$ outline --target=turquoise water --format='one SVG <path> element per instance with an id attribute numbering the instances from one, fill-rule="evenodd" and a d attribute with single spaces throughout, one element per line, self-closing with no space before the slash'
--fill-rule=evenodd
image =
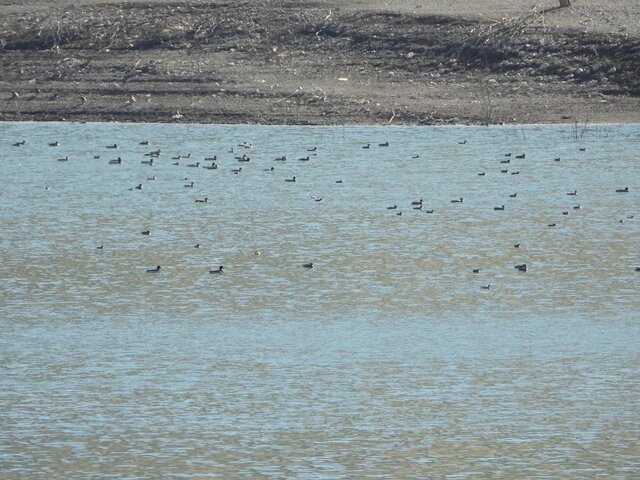
<path id="1" fill-rule="evenodd" d="M 465 128 L 359 127 L 291 127 L 0 123 L 0 252 L 0 477 L 13 478 L 522 478 L 638 477 L 640 301 L 640 174 L 638 126 L 593 127 L 576 132 L 569 126 Z M 208 272 L 224 264 L 223 276 Z M 161 148 L 159 158 L 144 155 Z M 526 263 L 527 273 L 513 268 Z M 146 273 L 161 264 L 161 273 Z M 421 197 L 423 210 L 413 209 Z"/>

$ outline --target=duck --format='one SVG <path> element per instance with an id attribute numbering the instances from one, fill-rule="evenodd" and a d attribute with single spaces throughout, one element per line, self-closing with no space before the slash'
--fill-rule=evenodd
<path id="1" fill-rule="evenodd" d="M 515 244 L 514 243 L 514 248 L 520 248 L 521 244 L 519 243 Z"/>
<path id="2" fill-rule="evenodd" d="M 147 177 L 148 182 L 149 181 L 153 181 L 157 180 L 157 178 L 155 175 L 151 177 Z"/>
<path id="3" fill-rule="evenodd" d="M 459 141 L 458 144 L 463 145 L 467 144 L 467 140 L 462 140 L 464 141 Z"/>
<path id="4" fill-rule="evenodd" d="M 421 198 L 417 201 L 414 201 L 410 204 L 413 205 L 417 205 L 421 206 L 423 203 L 423 198 Z"/>
<path id="5" fill-rule="evenodd" d="M 489 290 L 491 288 L 491 284 L 489 284 L 481 286 L 481 289 Z"/>
<path id="6" fill-rule="evenodd" d="M 551 223 L 553 224 L 548 224 L 548 227 L 555 227 L 556 225 L 556 223 Z"/>
<path id="7" fill-rule="evenodd" d="M 287 157 L 286 156 L 283 156 L 275 158 L 275 161 L 278 161 L 283 162 L 287 160 Z"/>
<path id="8" fill-rule="evenodd" d="M 414 210 L 423 210 L 423 205 L 420 205 L 412 207 Z"/>
<path id="9" fill-rule="evenodd" d="M 461 197 L 458 199 L 451 200 L 451 203 L 463 203 L 463 197 Z"/>
<path id="10" fill-rule="evenodd" d="M 216 169 L 218 168 L 218 164 L 214 161 L 215 162 L 212 162 L 211 166 L 204 166 L 205 169 Z"/>
<path id="11" fill-rule="evenodd" d="M 404 214 L 402 213 L 404 212 L 400 211 L 396 213 L 397 216 L 401 216 Z"/>
<path id="12" fill-rule="evenodd" d="M 104 249 L 104 245 L 102 244 L 100 245 L 97 247 L 95 247 L 99 250 L 100 250 Z"/>
<path id="13" fill-rule="evenodd" d="M 310 161 L 310 156 L 308 155 L 305 157 L 300 158 L 297 160 L 301 161 L 306 162 Z"/>
<path id="14" fill-rule="evenodd" d="M 289 179 L 286 179 L 283 181 L 288 182 L 296 182 L 296 176 L 293 176 L 293 177 Z"/>
<path id="15" fill-rule="evenodd" d="M 523 154 L 517 155 L 514 157 L 517 159 L 522 159 L 526 158 L 526 156 L 523 152 Z"/>
<path id="16" fill-rule="evenodd" d="M 201 248 L 201 245 L 198 243 L 194 245 L 194 248 L 198 249 Z"/>
<path id="17" fill-rule="evenodd" d="M 143 188 L 143 184 L 142 183 L 138 184 L 138 185 L 133 188 L 137 190 L 142 190 Z"/>
<path id="18" fill-rule="evenodd" d="M 204 197 L 203 199 L 197 199 L 196 198 L 195 203 L 207 203 L 209 202 L 208 197 Z"/>
<path id="19" fill-rule="evenodd" d="M 473 268 L 472 273 L 476 274 L 480 273 L 480 269 L 474 269 Z"/>
<path id="20" fill-rule="evenodd" d="M 140 142 L 139 141 L 139 145 L 149 145 L 149 141 L 145 140 Z"/>
<path id="21" fill-rule="evenodd" d="M 188 164 L 187 167 L 196 168 L 200 167 L 200 162 L 196 162 L 195 164 Z"/>
<path id="22" fill-rule="evenodd" d="M 239 147 L 248 148 L 246 149 L 253 148 L 252 144 L 247 142 L 242 142 L 244 143 L 238 145 Z"/>
<path id="23" fill-rule="evenodd" d="M 18 147 L 23 146 L 26 144 L 26 141 L 22 140 L 24 141 L 20 141 L 12 144 L 12 146 Z"/>
<path id="24" fill-rule="evenodd" d="M 112 164 L 121 164 L 123 163 L 123 159 L 122 161 L 121 157 L 117 157 L 119 158 L 111 160 L 107 163 Z"/>
<path id="25" fill-rule="evenodd" d="M 567 211 L 562 211 L 561 214 L 563 215 L 567 215 L 570 213 Z"/>
<path id="26" fill-rule="evenodd" d="M 150 160 L 143 160 L 139 163 L 148 165 L 153 166 L 154 161 L 152 157 Z"/>
<path id="27" fill-rule="evenodd" d="M 307 151 L 310 152 L 315 152 L 317 150 L 317 146 L 314 146 L 310 148 L 307 148 Z"/>
<path id="28" fill-rule="evenodd" d="M 231 171 L 232 173 L 237 175 L 241 173 L 242 171 L 242 167 L 240 167 L 236 169 L 232 169 Z"/>
<path id="29" fill-rule="evenodd" d="M 53 142 L 52 142 L 48 144 L 48 146 L 53 147 L 57 147 L 59 146 L 59 142 L 57 141 Z"/>
<path id="30" fill-rule="evenodd" d="M 503 204 L 502 206 L 496 207 L 493 208 L 494 211 L 501 211 L 505 210 L 505 206 Z"/>
<path id="31" fill-rule="evenodd" d="M 393 210 L 397 209 L 397 205 L 393 205 L 386 208 L 389 210 Z"/>
<path id="32" fill-rule="evenodd" d="M 106 148 L 113 149 L 117 149 L 118 147 L 118 145 L 114 143 L 114 144 L 111 145 L 107 145 Z"/>
<path id="33" fill-rule="evenodd" d="M 521 173 L 518 171 L 515 171 L 511 172 L 511 175 L 518 175 Z"/>
<path id="34" fill-rule="evenodd" d="M 619 193 L 628 193 L 629 191 L 629 187 L 623 187 L 625 188 L 617 189 L 616 188 L 616 192 Z"/>
<path id="35" fill-rule="evenodd" d="M 486 172 L 481 172 L 476 175 L 480 176 L 485 176 L 486 174 Z"/>
<path id="36" fill-rule="evenodd" d="M 213 162 L 217 161 L 217 155 L 212 156 L 214 157 L 205 157 L 204 160 L 207 161 L 215 161 Z"/>
<path id="37" fill-rule="evenodd" d="M 159 157 L 161 154 L 161 149 L 157 149 L 157 150 L 152 151 L 145 154 L 143 155 L 147 156 L 154 157 Z"/>
<path id="38" fill-rule="evenodd" d="M 510 198 L 516 198 L 517 196 L 517 192 L 514 193 L 509 195 Z"/>
<path id="39" fill-rule="evenodd" d="M 338 180 L 334 183 L 338 184 L 342 184 L 343 182 L 343 180 Z"/>
<path id="40" fill-rule="evenodd" d="M 144 235 L 150 235 L 150 230 L 144 230 L 146 231 L 141 231 L 141 234 Z"/>
<path id="41" fill-rule="evenodd" d="M 61 162 L 65 162 L 69 160 L 69 158 L 70 157 L 66 156 L 63 158 L 59 158 L 58 161 Z"/>
<path id="42" fill-rule="evenodd" d="M 311 198 L 316 202 L 320 202 L 324 199 L 322 197 L 312 196 Z"/>
<path id="43" fill-rule="evenodd" d="M 434 213 L 434 209 L 429 209 L 431 210 L 425 210 L 425 213 L 429 214 L 433 214 Z"/>
<path id="44" fill-rule="evenodd" d="M 510 163 L 510 159 L 506 159 L 508 160 L 501 160 L 500 163 L 503 164 L 508 164 Z"/>
<path id="45" fill-rule="evenodd" d="M 370 147 L 370 143 L 365 144 L 367 145 L 362 146 L 363 149 L 369 149 Z"/>
<path id="46" fill-rule="evenodd" d="M 380 147 L 387 147 L 389 146 L 389 142 L 387 141 L 388 142 L 380 143 L 377 145 Z"/>
<path id="47" fill-rule="evenodd" d="M 209 270 L 209 273 L 212 274 L 223 274 L 223 268 L 225 268 L 221 265 L 216 269 Z"/>
<path id="48" fill-rule="evenodd" d="M 518 270 L 523 272 L 527 272 L 527 265 L 526 263 L 524 264 L 515 265 L 514 268 Z"/>
<path id="49" fill-rule="evenodd" d="M 159 265 L 155 267 L 157 268 L 151 269 L 147 269 L 146 272 L 149 273 L 159 273 L 161 270 L 161 266 Z"/>
<path id="50" fill-rule="evenodd" d="M 194 187 L 194 183 L 192 180 L 190 183 L 186 184 L 184 184 L 184 187 L 187 188 L 192 188 Z"/>
<path id="51" fill-rule="evenodd" d="M 574 192 L 567 192 L 566 195 L 571 196 L 576 196 L 577 194 L 577 190 L 572 191 Z"/>
<path id="52" fill-rule="evenodd" d="M 561 157 L 558 157 L 554 158 L 555 163 L 556 162 L 560 162 L 561 161 Z"/>
<path id="53" fill-rule="evenodd" d="M 510 151 L 509 153 L 505 153 L 504 156 L 507 157 L 511 157 L 512 153 Z"/>
<path id="54" fill-rule="evenodd" d="M 573 209 L 576 210 L 580 209 L 582 208 L 580 204 L 573 206 Z"/>
<path id="55" fill-rule="evenodd" d="M 500 169 L 501 173 L 508 173 L 508 169 L 501 169 L 501 171 Z"/>
<path id="56" fill-rule="evenodd" d="M 309 263 L 303 264 L 303 267 L 307 269 L 312 269 L 314 268 L 314 264 L 311 262 Z"/>
<path id="57" fill-rule="evenodd" d="M 636 267 L 635 270 L 636 272 L 640 272 L 640 267 Z"/>
<path id="58" fill-rule="evenodd" d="M 240 162 L 250 162 L 250 157 L 245 154 L 246 155 L 244 155 L 240 157 L 236 157 L 236 161 L 237 160 Z"/>

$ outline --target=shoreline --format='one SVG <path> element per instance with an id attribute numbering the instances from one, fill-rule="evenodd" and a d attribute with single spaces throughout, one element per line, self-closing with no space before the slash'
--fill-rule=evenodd
<path id="1" fill-rule="evenodd" d="M 600 23 L 596 6 L 530 10 L 517 2 L 480 2 L 485 17 L 470 14 L 472 2 L 461 0 L 458 14 L 445 2 L 435 1 L 427 12 L 404 0 L 400 0 L 391 11 L 384 2 L 356 2 L 348 7 L 329 0 L 308 4 L 299 0 L 250 1 L 238 6 L 194 0 L 178 3 L 149 0 L 130 2 L 84 0 L 70 7 L 59 0 L 50 8 L 28 0 L 19 8 L 0 7 L 0 98 L 0 121 L 50 121 L 283 125 L 488 125 L 640 123 L 640 35 L 633 26 L 640 13 L 633 10 L 607 11 L 607 24 Z M 42 9 L 47 8 L 48 18 L 42 18 Z M 582 27 L 588 19 L 593 27 Z"/>

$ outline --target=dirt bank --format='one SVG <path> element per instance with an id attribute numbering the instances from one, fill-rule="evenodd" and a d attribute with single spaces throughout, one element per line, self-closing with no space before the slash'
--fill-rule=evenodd
<path id="1" fill-rule="evenodd" d="M 584 19 L 599 19 L 596 7 L 588 9 L 575 0 L 571 8 L 555 9 L 555 0 L 534 9 L 488 1 L 478 15 L 469 6 L 481 2 L 460 2 L 459 12 L 442 7 L 452 2 L 435 2 L 428 9 L 415 3 L 354 2 L 345 7 L 336 2 L 266 1 L 229 2 L 191 1 L 169 2 L 156 0 L 121 2 L 84 1 L 68 7 L 57 1 L 0 5 L 0 120 L 37 120 L 302 124 L 399 123 L 404 124 L 582 122 L 640 122 L 640 39 L 635 9 L 620 8 L 591 26 Z"/>

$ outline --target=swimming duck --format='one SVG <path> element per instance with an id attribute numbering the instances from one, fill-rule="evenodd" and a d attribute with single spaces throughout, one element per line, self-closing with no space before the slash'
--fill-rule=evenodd
<path id="1" fill-rule="evenodd" d="M 117 149 L 118 147 L 118 145 L 114 143 L 113 145 L 107 145 L 106 148 L 113 149 Z"/>
<path id="2" fill-rule="evenodd" d="M 485 172 L 481 172 L 476 175 L 480 176 L 485 176 L 486 174 Z"/>
<path id="3" fill-rule="evenodd" d="M 314 152 L 318 149 L 317 148 L 315 145 L 314 147 L 308 148 L 307 151 L 310 152 Z"/>
<path id="4" fill-rule="evenodd" d="M 397 209 L 397 205 L 395 205 L 387 207 L 387 209 L 392 210 L 393 210 Z"/>
<path id="5" fill-rule="evenodd" d="M 561 158 L 559 157 L 557 157 L 555 158 L 554 159 L 555 162 L 560 162 L 561 160 Z"/>
<path id="6" fill-rule="evenodd" d="M 481 286 L 481 289 L 489 290 L 492 287 L 490 286 L 492 285 L 489 284 Z"/>
<path id="7" fill-rule="evenodd" d="M 517 191 L 516 193 L 510 194 L 509 197 L 512 198 L 516 198 L 517 196 Z"/>
<path id="8" fill-rule="evenodd" d="M 510 152 L 503 155 L 506 157 L 511 157 L 512 153 Z"/>
<path id="9" fill-rule="evenodd" d="M 310 156 L 305 156 L 307 157 L 300 158 L 297 160 L 305 162 L 310 161 Z"/>
<path id="10" fill-rule="evenodd" d="M 289 179 L 285 179 L 285 182 L 296 182 L 296 176 L 293 176 L 293 177 Z"/>
<path id="11" fill-rule="evenodd" d="M 184 185 L 185 188 L 193 188 L 194 186 L 194 182 L 192 181 L 189 183 Z"/>
<path id="12" fill-rule="evenodd" d="M 213 162 L 217 161 L 217 155 L 212 156 L 214 157 L 205 157 L 204 160 L 207 161 L 215 161 Z"/>
<path id="13" fill-rule="evenodd" d="M 402 213 L 404 212 L 400 211 L 396 213 L 397 216 L 401 216 L 404 214 Z"/>
<path id="14" fill-rule="evenodd" d="M 157 179 L 157 178 L 155 175 L 151 177 L 147 177 L 148 182 L 149 181 L 153 181 Z"/>
<path id="15" fill-rule="evenodd" d="M 242 167 L 237 168 L 239 169 L 232 169 L 231 172 L 237 175 L 241 173 L 242 171 Z"/>
<path id="16" fill-rule="evenodd" d="M 282 157 L 278 157 L 274 160 L 276 161 L 280 161 L 283 162 L 287 160 L 287 157 L 285 156 L 280 156 Z"/>
<path id="17" fill-rule="evenodd" d="M 59 146 L 59 142 L 57 141 L 47 144 L 51 147 L 55 147 Z"/>
<path id="18" fill-rule="evenodd" d="M 518 171 L 515 171 L 511 172 L 511 175 L 518 175 L 521 173 Z"/>
<path id="19" fill-rule="evenodd" d="M 500 169 L 501 173 L 508 173 L 508 169 L 501 169 L 501 171 Z"/>
<path id="20" fill-rule="evenodd" d="M 69 158 L 70 157 L 66 156 L 63 158 L 59 158 L 58 161 L 61 162 L 65 162 L 69 160 Z"/>
<path id="21" fill-rule="evenodd" d="M 554 223 L 550 224 L 548 224 L 548 227 L 554 227 L 557 225 Z"/>
<path id="22" fill-rule="evenodd" d="M 577 210 L 582 208 L 580 204 L 573 206 L 574 207 L 572 208 Z"/>
<path id="23" fill-rule="evenodd" d="M 119 158 L 111 160 L 107 163 L 112 164 L 121 164 L 123 163 L 123 159 L 122 161 L 121 157 L 117 157 Z"/>
<path id="24" fill-rule="evenodd" d="M 218 269 L 209 270 L 209 273 L 212 274 L 223 274 L 223 267 L 222 265 L 218 267 Z"/>
<path id="25" fill-rule="evenodd" d="M 187 167 L 196 168 L 200 167 L 200 162 L 196 162 L 195 164 L 188 164 Z"/>
<path id="26" fill-rule="evenodd" d="M 141 183 L 134 187 L 137 190 L 142 190 L 143 188 L 143 184 Z"/>
<path id="27" fill-rule="evenodd" d="M 520 248 L 521 244 L 519 242 L 518 244 L 514 244 L 514 248 Z"/>
<path id="28" fill-rule="evenodd" d="M 414 201 L 410 204 L 413 205 L 417 205 L 421 206 L 423 204 L 423 200 L 421 197 L 418 201 Z"/>
<path id="29" fill-rule="evenodd" d="M 338 184 L 342 184 L 343 182 L 343 180 L 338 180 L 334 183 Z"/>
<path id="30" fill-rule="evenodd" d="M 478 269 L 474 269 L 473 268 L 472 273 L 476 274 L 480 272 L 480 270 Z"/>
<path id="31" fill-rule="evenodd" d="M 147 231 L 141 231 L 141 234 L 144 235 L 150 235 L 150 230 L 145 230 Z"/>
<path id="32" fill-rule="evenodd" d="M 149 145 L 149 141 L 145 141 L 147 140 L 139 142 L 139 145 Z"/>
<path id="33" fill-rule="evenodd" d="M 567 215 L 570 213 L 567 211 L 562 211 L 562 213 L 561 211 L 562 215 Z"/>
<path id="34" fill-rule="evenodd" d="M 388 141 L 383 143 L 378 144 L 378 146 L 383 147 L 387 147 L 389 146 L 389 142 Z"/>
<path id="35" fill-rule="evenodd" d="M 368 149 L 370 148 L 370 144 L 368 143 L 365 145 L 361 147 L 364 149 Z"/>
<path id="36" fill-rule="evenodd" d="M 208 197 L 204 197 L 203 199 L 197 199 L 196 198 L 195 203 L 208 203 L 209 201 L 208 202 Z"/>
<path id="37" fill-rule="evenodd" d="M 458 199 L 451 200 L 451 203 L 463 203 L 463 197 L 461 197 Z"/>
<path id="38" fill-rule="evenodd" d="M 26 141 L 22 140 L 24 141 L 20 141 L 12 144 L 12 146 L 17 146 L 15 147 L 24 146 L 26 143 Z"/>
<path id="39" fill-rule="evenodd" d="M 518 264 L 520 265 L 515 265 L 514 268 L 518 270 L 523 272 L 527 272 L 527 265 L 525 264 Z"/>
<path id="40" fill-rule="evenodd" d="M 311 262 L 309 263 L 303 264 L 303 267 L 307 269 L 312 269 L 314 268 L 314 264 Z"/>
<path id="41" fill-rule="evenodd" d="M 102 244 L 100 245 L 97 247 L 95 247 L 99 250 L 105 249 L 104 248 L 103 244 Z"/>
<path id="42" fill-rule="evenodd" d="M 198 248 L 197 249 L 201 248 L 201 246 L 198 242 L 195 246 L 194 244 L 194 248 Z"/>
<path id="43" fill-rule="evenodd" d="M 161 271 L 161 267 L 159 264 L 156 268 L 152 269 L 147 269 L 146 272 L 149 273 L 159 273 Z"/>
<path id="44" fill-rule="evenodd" d="M 463 140 L 465 141 L 460 141 L 457 143 L 463 145 L 467 144 L 467 140 Z"/>
<path id="45" fill-rule="evenodd" d="M 503 164 L 508 164 L 510 163 L 510 159 L 506 159 L 508 160 L 501 160 L 500 163 Z"/>
<path id="46" fill-rule="evenodd" d="M 625 188 L 617 189 L 616 188 L 616 192 L 619 193 L 628 193 L 629 191 L 629 187 L 623 187 Z"/>
<path id="47" fill-rule="evenodd" d="M 577 190 L 572 191 L 574 192 L 567 192 L 566 195 L 572 196 L 576 196 L 577 194 Z"/>
<path id="48" fill-rule="evenodd" d="M 518 155 L 517 154 L 515 158 L 518 159 L 522 159 L 526 158 L 526 156 L 523 152 L 523 154 Z"/>
<path id="49" fill-rule="evenodd" d="M 503 205 L 499 207 L 494 207 L 493 210 L 496 211 L 501 211 L 505 210 L 505 206 Z"/>

